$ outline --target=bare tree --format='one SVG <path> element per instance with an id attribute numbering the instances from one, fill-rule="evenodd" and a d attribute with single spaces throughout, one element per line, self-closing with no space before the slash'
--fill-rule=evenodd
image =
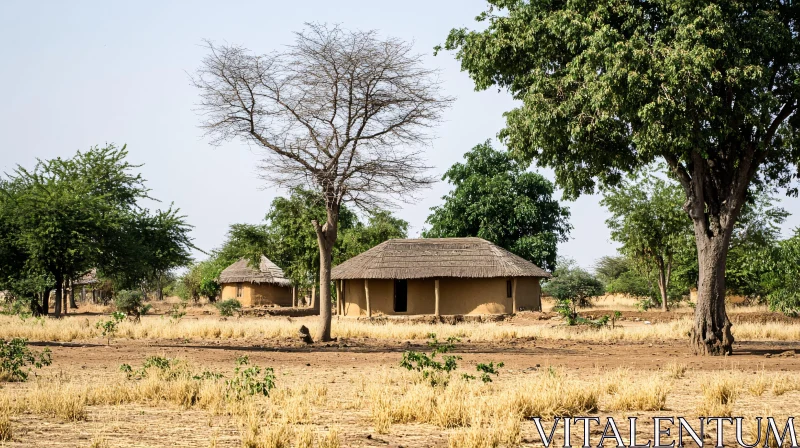
<path id="1" fill-rule="evenodd" d="M 413 53 L 411 44 L 395 38 L 380 39 L 375 31 L 349 31 L 336 26 L 307 24 L 307 29 L 296 34 L 295 42 L 283 51 L 259 56 L 240 46 L 206 43 L 209 51 L 192 81 L 201 92 L 200 108 L 204 118 L 202 125 L 214 142 L 240 139 L 264 151 L 263 178 L 279 186 L 312 188 L 324 198 L 327 214 L 325 223 L 314 222 L 320 253 L 320 323 L 316 339 L 320 341 L 330 340 L 331 314 L 331 252 L 336 241 L 340 205 L 347 200 L 365 209 L 388 204 L 395 199 L 408 200 L 416 192 L 433 182 L 421 157 L 420 149 L 431 140 L 430 129 L 441 121 L 443 112 L 454 100 L 442 94 L 436 71 L 423 66 L 421 56 Z"/>

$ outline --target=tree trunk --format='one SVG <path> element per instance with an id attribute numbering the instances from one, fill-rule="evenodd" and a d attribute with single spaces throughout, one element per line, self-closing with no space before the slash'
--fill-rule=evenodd
<path id="1" fill-rule="evenodd" d="M 40 314 L 46 316 L 49 314 L 49 300 L 50 294 L 52 290 L 51 288 L 46 288 L 43 293 L 42 300 L 42 304 L 40 310 Z"/>
<path id="2" fill-rule="evenodd" d="M 57 275 L 56 280 L 55 302 L 54 307 L 54 317 L 59 318 L 61 317 L 62 305 L 63 299 L 63 285 L 64 287 L 63 277 Z"/>
<path id="3" fill-rule="evenodd" d="M 338 204 L 327 202 L 327 219 L 324 225 L 320 226 L 316 220 L 312 221 L 316 231 L 320 253 L 320 282 L 319 287 L 320 297 L 318 301 L 319 311 L 319 325 L 317 331 L 316 340 L 320 342 L 331 341 L 331 335 L 332 314 L 331 295 L 331 283 L 332 251 L 337 239 L 337 233 L 339 209 Z"/>
<path id="4" fill-rule="evenodd" d="M 725 307 L 725 271 L 729 240 L 724 234 L 713 237 L 709 237 L 705 235 L 696 235 L 697 242 L 699 274 L 697 294 L 697 301 L 694 317 L 694 325 L 690 334 L 690 341 L 696 355 L 731 355 L 734 339 L 731 332 L 731 323 L 727 315 Z"/>
<path id="5" fill-rule="evenodd" d="M 668 294 L 667 290 L 668 286 L 668 277 L 666 273 L 664 264 L 663 260 L 657 263 L 658 273 L 658 285 L 661 298 L 662 311 L 668 311 Z"/>
<path id="6" fill-rule="evenodd" d="M 78 307 L 75 300 L 75 295 L 74 286 L 70 280 L 69 299 L 69 304 L 70 308 L 75 309 L 79 308 Z"/>

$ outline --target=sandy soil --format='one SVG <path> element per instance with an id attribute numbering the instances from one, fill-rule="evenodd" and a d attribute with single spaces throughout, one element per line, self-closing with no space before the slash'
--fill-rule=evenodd
<path id="1" fill-rule="evenodd" d="M 447 447 L 448 430 L 420 424 L 394 424 L 389 435 L 379 435 L 372 430 L 368 409 L 349 409 L 341 404 L 348 400 L 359 378 L 387 368 L 397 368 L 404 350 L 424 350 L 424 341 L 381 340 L 358 338 L 308 346 L 296 340 L 117 340 L 109 347 L 100 339 L 66 343 L 32 342 L 38 347 L 50 347 L 54 363 L 37 374 L 44 378 L 66 377 L 87 382 L 99 382 L 120 377 L 119 366 L 123 363 L 138 365 L 149 355 L 183 358 L 205 370 L 230 371 L 237 357 L 246 353 L 254 364 L 274 367 L 279 381 L 327 383 L 331 404 L 315 411 L 318 429 L 340 428 L 343 446 L 374 447 Z M 787 351 L 800 349 L 798 343 L 737 341 L 734 355 L 722 358 L 699 357 L 692 355 L 687 343 L 681 340 L 659 343 L 606 343 L 531 339 L 491 343 L 465 340 L 457 344 L 456 354 L 463 357 L 462 365 L 470 369 L 478 362 L 501 361 L 506 363 L 498 381 L 513 382 L 538 369 L 557 365 L 573 373 L 596 374 L 600 369 L 629 368 L 632 376 L 662 368 L 671 361 L 687 364 L 690 374 L 684 379 L 675 381 L 667 403 L 668 411 L 627 413 L 626 415 L 682 415 L 694 409 L 698 394 L 697 379 L 716 375 L 718 371 L 734 369 L 750 374 L 763 370 L 772 372 L 800 370 L 800 356 L 786 355 Z M 15 439 L 0 446 L 17 447 L 87 447 L 100 438 L 106 439 L 108 446 L 143 447 L 241 447 L 239 427 L 228 417 L 210 417 L 205 411 L 184 410 L 165 404 L 151 407 L 138 405 L 90 407 L 87 422 L 66 423 L 58 419 L 26 414 L 12 417 Z M 736 404 L 742 413 L 759 412 L 766 404 L 776 413 L 789 414 L 795 412 L 800 392 L 791 392 L 779 397 L 744 397 Z M 538 438 L 531 421 L 522 424 L 523 446 L 537 446 Z M 502 325 L 525 325 L 544 324 L 550 317 L 529 315 Z M 651 317 L 649 313 L 625 313 L 625 321 L 636 323 L 666 317 L 661 315 Z M 0 384 L 9 391 L 22 391 L 28 384 Z M 767 318 L 753 314 L 752 319 Z"/>

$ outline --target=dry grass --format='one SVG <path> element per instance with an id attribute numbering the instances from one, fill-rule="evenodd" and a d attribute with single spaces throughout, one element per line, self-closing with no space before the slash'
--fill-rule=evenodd
<path id="1" fill-rule="evenodd" d="M 655 374 L 641 378 L 633 379 L 629 379 L 618 384 L 611 393 L 610 399 L 604 409 L 615 411 L 656 411 L 665 409 L 667 397 L 670 389 L 668 382 L 661 374 Z"/>
<path id="2" fill-rule="evenodd" d="M 746 387 L 749 393 L 754 396 L 759 397 L 763 395 L 768 388 L 772 385 L 773 381 L 771 377 L 769 376 L 762 370 L 752 379 L 746 382 Z"/>
<path id="3" fill-rule="evenodd" d="M 702 396 L 702 400 L 697 410 L 699 415 L 704 416 L 717 416 L 728 417 L 732 415 L 734 403 L 742 388 L 742 384 L 741 375 L 732 374 L 710 378 L 707 382 L 701 383 Z"/>
<path id="4" fill-rule="evenodd" d="M 658 341 L 680 339 L 685 337 L 691 325 L 690 319 L 682 319 L 664 323 L 599 329 L 558 326 L 531 325 L 523 326 L 492 323 L 465 323 L 453 325 L 389 322 L 375 323 L 346 319 L 333 322 L 333 336 L 341 338 L 370 338 L 388 340 L 427 339 L 429 333 L 436 333 L 441 340 L 451 336 L 476 341 L 502 341 L 520 338 L 538 338 L 568 340 L 588 340 L 601 342 L 622 341 Z M 126 321 L 121 323 L 115 339 L 270 339 L 295 337 L 299 323 L 280 318 L 223 320 L 213 317 L 202 317 L 172 322 L 167 317 L 145 316 L 139 324 Z M 51 319 L 22 321 L 18 318 L 10 316 L 0 316 L 0 338 L 22 337 L 31 340 L 64 342 L 93 339 L 102 336 L 94 324 L 103 317 L 76 316 L 57 320 Z M 733 327 L 734 336 L 739 340 L 768 340 L 791 341 L 800 339 L 800 324 L 772 323 L 760 324 L 742 323 Z M 315 320 L 306 322 L 314 334 Z"/>
<path id="5" fill-rule="evenodd" d="M 13 430 L 10 418 L 10 414 L 6 411 L 0 410 L 0 442 L 10 441 L 13 437 Z"/>
<path id="6" fill-rule="evenodd" d="M 669 378 L 674 379 L 680 379 L 684 378 L 688 367 L 686 364 L 675 362 L 671 362 L 665 366 L 665 370 Z"/>

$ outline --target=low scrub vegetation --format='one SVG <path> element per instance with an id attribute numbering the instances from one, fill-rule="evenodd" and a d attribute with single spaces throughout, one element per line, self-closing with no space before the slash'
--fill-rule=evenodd
<path id="1" fill-rule="evenodd" d="M 0 339 L 0 380 L 21 381 L 26 381 L 33 368 L 40 369 L 51 364 L 51 353 L 49 349 L 45 349 L 40 352 L 33 351 L 29 348 L 25 339 L 15 338 L 7 341 Z"/>
<path id="2" fill-rule="evenodd" d="M 218 311 L 221 316 L 226 317 L 230 317 L 236 314 L 240 314 L 242 306 L 240 302 L 236 299 L 228 299 L 221 301 L 214 304 Z"/>

